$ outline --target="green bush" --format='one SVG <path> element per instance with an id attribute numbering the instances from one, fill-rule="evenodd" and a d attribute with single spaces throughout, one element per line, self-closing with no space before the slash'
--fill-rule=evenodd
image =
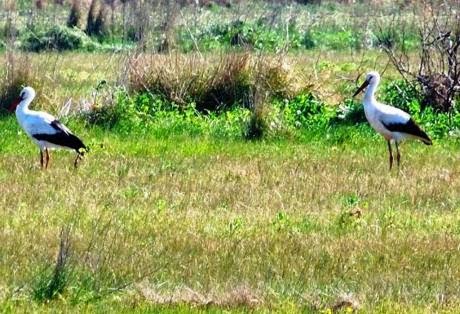
<path id="1" fill-rule="evenodd" d="M 422 111 L 413 113 L 413 118 L 422 125 L 422 128 L 428 133 L 430 137 L 435 138 L 441 138 L 445 136 L 454 135 L 452 136 L 459 135 L 460 127 L 460 112 L 456 111 L 450 113 L 444 113 L 436 112 L 433 108 L 427 107 Z"/>
<path id="2" fill-rule="evenodd" d="M 311 93 L 305 93 L 298 95 L 291 100 L 285 100 L 283 104 L 283 112 L 285 119 L 289 126 L 305 129 L 322 128 L 327 126 L 335 115 L 334 110 Z M 279 102 L 278 106 L 282 104 Z"/>
<path id="3" fill-rule="evenodd" d="M 132 97 L 123 91 L 117 91 L 115 97 L 115 103 L 111 104 L 96 106 L 89 112 L 83 113 L 83 117 L 86 122 L 91 125 L 97 125 L 108 129 L 119 128 L 130 129 L 136 127 L 148 118 L 153 116 L 157 109 L 162 107 L 163 102 L 157 98 L 154 98 L 146 93 L 136 95 Z"/>
<path id="4" fill-rule="evenodd" d="M 70 28 L 63 26 L 54 26 L 50 29 L 45 31 L 40 31 L 36 32 L 28 31 L 22 36 L 21 46 L 23 50 L 35 52 L 50 50 L 57 50 L 59 51 L 83 49 L 88 50 L 93 50 L 96 48 L 96 44 L 83 32 L 77 28 Z"/>
<path id="5" fill-rule="evenodd" d="M 401 109 L 412 114 L 420 111 L 420 105 L 422 97 L 421 93 L 415 85 L 411 84 L 404 80 L 400 79 L 401 80 L 393 80 L 383 85 L 381 91 L 382 102 L 393 106 Z"/>
<path id="6" fill-rule="evenodd" d="M 242 135 L 246 135 L 246 127 L 249 123 L 251 114 L 249 109 L 245 108 L 235 108 L 231 110 L 219 113 L 211 112 L 207 114 L 203 114 L 196 110 L 195 106 L 192 102 L 186 106 L 178 106 L 166 100 L 160 95 L 154 95 L 146 93 L 140 93 L 131 96 L 120 90 L 117 94 L 115 103 L 111 105 L 96 107 L 91 112 L 83 114 L 83 119 L 89 124 L 115 130 L 122 133 L 129 133 L 133 131 L 144 133 L 149 132 L 164 137 L 174 134 L 203 135 L 211 135 L 216 137 L 235 138 L 241 138 Z"/>

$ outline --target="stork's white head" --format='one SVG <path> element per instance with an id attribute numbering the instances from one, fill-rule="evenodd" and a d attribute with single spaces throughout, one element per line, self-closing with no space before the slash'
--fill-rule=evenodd
<path id="1" fill-rule="evenodd" d="M 354 94 L 353 97 L 354 97 L 357 95 L 365 88 L 369 85 L 373 92 L 380 81 L 380 77 L 379 73 L 375 71 L 372 71 L 367 73 L 365 81 L 363 83 Z"/>
<path id="2" fill-rule="evenodd" d="M 31 87 L 27 87 L 23 88 L 19 95 L 19 97 L 11 104 L 9 109 L 10 111 L 14 111 L 18 105 L 24 105 L 28 106 L 32 101 L 35 98 L 36 94 L 35 90 Z"/>
<path id="3" fill-rule="evenodd" d="M 378 85 L 378 84 L 380 81 L 380 77 L 379 73 L 375 71 L 370 71 L 372 72 L 368 72 L 366 76 L 366 81 L 370 82 L 369 83 L 369 85 Z"/>

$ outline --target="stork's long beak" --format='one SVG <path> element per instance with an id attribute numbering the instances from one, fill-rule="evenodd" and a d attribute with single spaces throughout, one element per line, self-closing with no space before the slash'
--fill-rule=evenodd
<path id="1" fill-rule="evenodd" d="M 357 95 L 365 88 L 369 85 L 369 81 L 367 79 L 357 90 L 353 95 L 354 98 Z"/>
<path id="2" fill-rule="evenodd" d="M 23 98 L 19 97 L 13 101 L 9 108 L 10 113 L 11 112 L 14 112 L 16 108 L 22 100 L 22 99 Z"/>

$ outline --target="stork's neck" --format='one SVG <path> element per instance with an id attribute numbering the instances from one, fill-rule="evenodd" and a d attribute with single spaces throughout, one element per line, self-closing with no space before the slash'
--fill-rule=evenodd
<path id="1" fill-rule="evenodd" d="M 20 104 L 17 106 L 16 110 L 16 114 L 18 117 L 23 116 L 24 116 L 30 113 L 31 111 L 29 108 L 30 103 L 32 102 L 33 98 L 29 99 L 26 99 L 22 100 Z"/>
<path id="2" fill-rule="evenodd" d="M 370 105 L 374 105 L 377 103 L 375 97 L 375 93 L 377 88 L 378 82 L 374 83 L 369 84 L 369 85 L 365 92 L 364 99 L 364 103 Z"/>

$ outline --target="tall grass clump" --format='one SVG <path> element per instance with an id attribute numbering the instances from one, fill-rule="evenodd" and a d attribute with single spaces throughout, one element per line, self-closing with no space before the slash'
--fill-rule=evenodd
<path id="1" fill-rule="evenodd" d="M 233 54 L 220 56 L 219 58 L 203 57 L 197 54 L 188 55 L 159 55 L 149 56 L 139 55 L 130 59 L 128 67 L 128 83 L 130 92 L 145 92 L 162 95 L 169 101 L 183 107 L 193 102 L 199 111 L 217 111 L 243 101 L 249 90 L 249 76 L 248 68 L 249 56 L 242 54 Z"/>
<path id="2" fill-rule="evenodd" d="M 128 74 L 128 87 L 131 92 L 141 93 L 145 92 L 162 95 L 169 101 L 181 106 L 193 103 L 198 111 L 219 111 L 236 106 L 249 107 L 248 99 L 256 83 L 263 89 L 274 95 L 288 96 L 295 94 L 299 86 L 295 80 L 293 74 L 279 61 L 266 57 L 258 57 L 243 53 L 230 53 L 215 57 L 196 54 L 180 55 L 138 55 L 129 59 L 126 67 Z"/>

